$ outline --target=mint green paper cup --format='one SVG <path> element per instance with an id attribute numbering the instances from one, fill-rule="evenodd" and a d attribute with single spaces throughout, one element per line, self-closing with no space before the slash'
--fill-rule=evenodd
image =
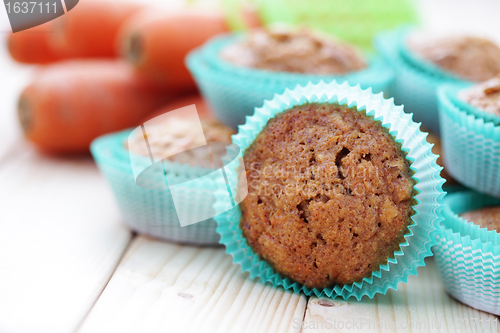
<path id="1" fill-rule="evenodd" d="M 471 191 L 449 194 L 445 199 L 446 208 L 443 212 L 445 219 L 441 227 L 441 232 L 438 236 L 438 244 L 433 248 L 438 269 L 446 291 L 453 297 L 463 303 L 480 310 L 500 315 L 500 235 L 495 231 L 489 231 L 463 219 L 458 215 L 468 211 L 490 206 L 500 206 L 500 199 L 491 197 Z"/>
<path id="2" fill-rule="evenodd" d="M 369 57 L 369 67 L 363 70 L 352 72 L 341 76 L 327 75 L 318 75 L 284 72 L 276 72 L 236 66 L 225 61 L 218 56 L 224 46 L 235 42 L 244 36 L 236 34 L 217 37 L 211 40 L 204 45 L 189 54 L 186 61 L 188 67 L 203 95 L 210 105 L 213 111 L 219 120 L 234 128 L 245 123 L 245 117 L 253 114 L 255 107 L 261 107 L 264 100 L 273 98 L 274 94 L 282 94 L 286 88 L 293 89 L 297 84 L 304 85 L 310 82 L 316 83 L 335 80 L 340 83 L 346 81 L 352 84 L 358 84 L 365 89 L 371 87 L 374 92 L 381 92 L 387 90 L 394 77 L 392 70 L 382 59 L 376 56 Z"/>
<path id="3" fill-rule="evenodd" d="M 220 238 L 216 231 L 216 222 L 211 218 L 198 223 L 181 227 L 179 220 L 179 214 L 187 214 L 194 212 L 215 215 L 213 205 L 215 201 L 214 191 L 218 188 L 215 178 L 211 179 L 203 176 L 207 174 L 205 169 L 177 163 L 164 162 L 165 172 L 169 174 L 169 180 L 174 179 L 180 182 L 198 177 L 198 181 L 190 187 L 183 187 L 180 199 L 175 206 L 170 189 L 148 189 L 140 187 L 136 183 L 128 150 L 123 146 L 132 130 L 123 131 L 102 136 L 93 141 L 91 148 L 92 154 L 101 172 L 108 182 L 114 194 L 125 224 L 137 232 L 174 242 L 202 245 L 217 245 Z M 134 159 L 147 165 L 151 164 L 150 158 L 136 155 Z"/>
<path id="4" fill-rule="evenodd" d="M 440 85 L 450 83 L 466 83 L 470 82 L 460 78 L 449 72 L 445 71 L 431 63 L 417 57 L 407 48 L 406 43 L 407 36 L 413 32 L 413 29 L 406 27 L 378 34 L 374 40 L 375 49 L 379 52 L 388 63 L 392 65 L 396 76 L 390 87 L 390 96 L 394 97 L 395 103 L 404 105 L 405 111 L 413 113 L 415 121 L 421 122 L 424 127 L 436 133 L 440 133 L 439 118 L 437 104 L 436 90 Z"/>
<path id="5" fill-rule="evenodd" d="M 456 97 L 457 92 L 465 85 L 443 85 L 438 91 L 439 112 L 442 131 L 442 144 L 445 166 L 450 175 L 462 184 L 479 192 L 500 198 L 500 126 L 479 116 Z"/>
<path id="6" fill-rule="evenodd" d="M 255 109 L 254 115 L 247 118 L 245 125 L 239 126 L 239 133 L 231 137 L 244 153 L 265 126 L 269 120 L 279 113 L 294 106 L 310 102 L 327 103 L 336 103 L 366 111 L 367 115 L 380 122 L 401 145 L 411 163 L 411 169 L 414 173 L 415 187 L 418 193 L 415 197 L 416 203 L 413 207 L 416 213 L 412 217 L 405 240 L 391 258 L 369 277 L 349 285 L 340 285 L 323 289 L 309 289 L 302 285 L 281 276 L 266 262 L 260 259 L 247 243 L 239 226 L 241 215 L 239 205 L 215 217 L 218 225 L 217 231 L 221 236 L 221 244 L 225 245 L 227 253 L 231 255 L 234 263 L 240 265 L 244 272 L 249 272 L 251 278 L 258 278 L 264 283 L 268 283 L 308 295 L 348 298 L 353 297 L 359 300 L 364 296 L 371 298 L 378 293 L 385 294 L 388 289 L 397 289 L 400 282 L 406 282 L 409 275 L 416 275 L 417 267 L 425 265 L 424 259 L 432 255 L 431 248 L 436 242 L 439 225 L 443 219 L 442 214 L 442 200 L 445 194 L 442 189 L 444 181 L 440 176 L 441 167 L 436 164 L 437 156 L 431 152 L 431 145 L 426 140 L 426 134 L 420 131 L 419 124 L 412 121 L 411 115 L 403 112 L 403 107 L 394 105 L 393 100 L 384 99 L 381 93 L 373 94 L 370 89 L 364 90 L 358 86 L 351 86 L 346 83 L 340 84 L 335 82 L 328 83 L 309 84 L 305 86 L 298 86 L 292 90 L 286 89 L 284 93 L 264 102 L 263 106 Z M 216 210 L 221 211 L 228 209 L 224 205 L 225 191 L 216 192 Z M 228 176 L 228 183 L 234 192 L 238 190 L 238 176 L 236 172 Z"/>

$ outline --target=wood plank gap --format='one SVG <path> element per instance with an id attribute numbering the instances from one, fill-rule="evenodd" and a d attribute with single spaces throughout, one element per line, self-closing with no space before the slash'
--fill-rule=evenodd
<path id="1" fill-rule="evenodd" d="M 300 329 L 299 333 L 302 333 L 303 331 L 302 323 L 304 322 L 308 308 L 309 305 L 309 301 L 311 297 L 310 296 L 306 296 L 306 306 L 304 310 L 304 312 L 300 325 Z"/>
<path id="2" fill-rule="evenodd" d="M 106 282 L 106 283 L 92 305 L 88 310 L 86 314 L 83 317 L 80 322 L 77 326 L 74 332 L 78 332 L 80 329 L 83 323 L 97 302 L 100 298 L 102 294 L 107 287 L 109 283 L 109 282 L 115 273 L 117 269 L 121 263 L 126 254 L 129 250 L 133 242 L 137 236 L 137 232 L 132 232 L 131 238 L 130 239 L 127 245 L 124 249 L 122 253 L 113 270 Z"/>

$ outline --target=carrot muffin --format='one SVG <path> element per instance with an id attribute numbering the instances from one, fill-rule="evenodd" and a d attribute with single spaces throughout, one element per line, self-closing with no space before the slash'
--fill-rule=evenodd
<path id="1" fill-rule="evenodd" d="M 359 52 L 351 46 L 332 39 L 326 36 L 317 34 L 305 29 L 293 30 L 283 26 L 277 26 L 270 28 L 262 28 L 251 31 L 244 40 L 225 47 L 221 52 L 221 58 L 238 66 L 263 69 L 273 71 L 318 74 L 342 74 L 367 68 L 367 64 Z"/>
<path id="2" fill-rule="evenodd" d="M 459 98 L 468 103 L 481 110 L 500 117 L 500 73 L 497 76 L 491 79 L 476 85 L 470 88 L 460 92 L 458 95 Z"/>
<path id="3" fill-rule="evenodd" d="M 414 184 L 410 164 L 400 146 L 380 123 L 353 108 L 327 103 L 312 103 L 294 107 L 279 114 L 269 122 L 245 153 L 244 158 L 248 187 L 248 195 L 242 203 L 240 226 L 248 243 L 256 253 L 282 275 L 311 288 L 324 288 L 335 285 L 349 284 L 369 276 L 390 258 L 402 243 L 413 213 Z"/>
<path id="4" fill-rule="evenodd" d="M 207 167 L 211 167 L 210 151 L 207 149 L 189 149 L 190 147 L 203 145 L 210 142 L 217 142 L 230 143 L 234 131 L 216 120 L 212 118 L 200 118 L 201 124 L 204 133 L 204 137 L 192 129 L 196 124 L 197 119 L 188 117 L 173 117 L 166 121 L 148 126 L 147 135 L 143 136 L 138 134 L 128 141 L 128 149 L 133 153 L 144 156 L 150 156 L 148 149 L 150 149 L 153 156 L 171 156 L 167 159 L 172 162 L 183 163 L 194 166 Z M 147 138 L 149 148 L 143 144 L 145 138 Z M 222 146 L 215 146 L 214 149 L 226 149 Z M 183 151 L 183 153 L 175 154 L 179 151 Z"/>
<path id="5" fill-rule="evenodd" d="M 489 230 L 495 230 L 500 233 L 500 207 L 486 207 L 488 208 L 483 208 L 476 210 L 467 212 L 459 215 L 466 220 Z"/>
<path id="6" fill-rule="evenodd" d="M 414 34 L 409 37 L 407 43 L 410 49 L 419 56 L 431 62 L 447 71 L 451 72 L 464 79 L 478 82 L 490 79 L 500 72 L 500 48 L 490 40 L 483 38 L 468 36 L 449 36 L 433 37 L 423 34 Z"/>
<path id="7" fill-rule="evenodd" d="M 432 153 L 433 153 L 439 156 L 436 162 L 440 166 L 444 168 L 441 172 L 441 176 L 445 179 L 447 184 L 449 185 L 451 184 L 455 184 L 456 182 L 447 171 L 444 165 L 443 156 L 443 152 L 441 140 L 438 136 L 434 134 L 429 132 L 427 137 L 427 141 L 432 144 L 435 144 L 432 148 Z"/>

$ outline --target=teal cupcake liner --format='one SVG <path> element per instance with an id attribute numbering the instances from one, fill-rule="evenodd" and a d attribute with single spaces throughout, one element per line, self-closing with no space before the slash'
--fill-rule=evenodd
<path id="1" fill-rule="evenodd" d="M 208 173 L 206 169 L 177 163 L 163 162 L 164 169 L 159 171 L 167 173 L 169 183 L 181 183 L 185 185 L 177 188 L 175 205 L 170 189 L 147 189 L 137 185 L 135 179 L 129 151 L 123 146 L 132 130 L 126 130 L 121 132 L 105 135 L 94 140 L 91 146 L 91 152 L 101 172 L 110 184 L 125 223 L 133 230 L 152 236 L 175 242 L 202 245 L 217 245 L 220 238 L 216 231 L 216 222 L 211 218 L 198 223 L 182 227 L 179 220 L 179 216 L 186 218 L 201 216 L 215 216 L 213 206 L 215 199 L 214 193 L 219 187 L 217 177 Z M 134 155 L 134 161 L 136 165 L 141 162 L 145 165 L 152 165 L 149 157 Z"/>
<path id="2" fill-rule="evenodd" d="M 439 88 L 438 92 L 439 112 L 442 131 L 441 135 L 444 159 L 444 163 L 449 174 L 462 184 L 479 192 L 500 197 L 500 126 L 496 126 L 493 122 L 484 119 L 461 108 L 462 104 L 457 104 L 456 92 L 458 89 L 456 85 L 446 85 Z"/>
<path id="3" fill-rule="evenodd" d="M 446 208 L 443 213 L 445 219 L 441 227 L 441 232 L 438 236 L 438 245 L 433 248 L 438 269 L 446 291 L 457 300 L 474 308 L 500 316 L 500 235 L 495 231 L 489 231 L 463 219 L 457 215 L 468 211 L 490 206 L 500 206 L 500 200 L 470 191 L 448 195 L 445 199 Z"/>
<path id="4" fill-rule="evenodd" d="M 449 185 L 447 181 L 443 186 L 443 190 L 448 194 L 458 192 L 468 191 L 468 188 L 465 187 L 457 183 L 450 184 Z"/>
<path id="5" fill-rule="evenodd" d="M 218 224 L 217 231 L 221 236 L 221 243 L 225 245 L 227 253 L 231 255 L 235 264 L 241 265 L 243 271 L 249 272 L 251 278 L 258 278 L 262 281 L 308 295 L 349 298 L 354 297 L 359 300 L 365 295 L 372 299 L 376 293 L 385 294 L 388 289 L 397 289 L 400 282 L 406 282 L 409 275 L 416 275 L 417 267 L 425 265 L 424 258 L 432 255 L 430 248 L 436 243 L 439 224 L 443 219 L 441 202 L 445 194 L 442 189 L 444 181 L 439 175 L 442 168 L 436 164 L 437 156 L 431 152 L 432 145 L 426 141 L 426 134 L 419 130 L 419 124 L 412 121 L 410 114 L 403 113 L 403 106 L 395 106 L 392 100 L 384 99 L 381 93 L 373 94 L 370 89 L 362 90 L 359 85 L 351 86 L 346 83 L 340 84 L 333 82 L 329 83 L 309 84 L 305 87 L 299 86 L 292 90 L 286 89 L 284 93 L 264 102 L 262 108 L 256 108 L 254 115 L 247 118 L 245 125 L 239 127 L 239 133 L 233 137 L 233 142 L 239 146 L 243 152 L 248 148 L 270 119 L 277 114 L 294 106 L 310 102 L 338 103 L 366 111 L 367 115 L 382 123 L 401 145 L 411 163 L 411 168 L 414 172 L 415 187 L 418 193 L 415 197 L 417 203 L 414 207 L 415 212 L 404 242 L 391 258 L 368 278 L 352 284 L 322 289 L 309 289 L 302 285 L 282 277 L 267 263 L 259 258 L 247 243 L 239 226 L 241 212 L 238 206 L 214 217 Z M 223 203 L 225 192 L 216 192 L 216 207 L 222 211 L 228 208 Z M 228 185 L 235 190 L 238 185 L 238 177 L 236 173 L 228 177 Z"/>
<path id="6" fill-rule="evenodd" d="M 261 69 L 253 69 L 232 65 L 219 57 L 219 53 L 223 47 L 236 41 L 244 36 L 236 34 L 217 37 L 209 41 L 205 45 L 189 54 L 186 60 L 188 67 L 203 95 L 218 118 L 223 122 L 234 128 L 245 123 L 245 116 L 253 114 L 255 107 L 262 106 L 264 100 L 273 98 L 274 94 L 282 94 L 286 88 L 293 89 L 297 84 L 304 85 L 310 82 L 316 83 L 335 80 L 339 82 L 347 81 L 351 84 L 358 84 L 365 89 L 371 87 L 374 92 L 386 91 L 394 76 L 391 69 L 381 58 L 375 56 L 369 57 L 369 68 L 340 76 L 330 75 L 316 75 L 296 73 L 266 71 Z"/>
<path id="7" fill-rule="evenodd" d="M 392 31 L 381 33 L 374 38 L 374 45 L 376 49 L 393 67 L 396 77 L 389 89 L 391 95 L 394 99 L 396 103 L 404 105 L 406 112 L 413 113 L 415 121 L 421 122 L 424 127 L 429 129 L 433 132 L 440 133 L 439 119 L 437 105 L 436 90 L 438 86 L 448 83 L 468 83 L 468 81 L 461 79 L 453 74 L 443 70 L 431 63 L 412 54 L 406 45 L 407 36 L 414 30 L 408 27 L 404 27 Z"/>
<path id="8" fill-rule="evenodd" d="M 471 83 L 457 83 L 453 84 L 449 84 L 442 88 L 437 89 L 442 89 L 442 94 L 446 95 L 446 99 L 451 101 L 453 105 L 457 105 L 458 109 L 462 110 L 468 114 L 473 115 L 475 118 L 482 119 L 486 122 L 492 122 L 496 126 L 500 125 L 500 116 L 493 114 L 477 108 L 474 106 L 460 99 L 457 95 L 463 90 L 469 88 L 474 84 Z"/>

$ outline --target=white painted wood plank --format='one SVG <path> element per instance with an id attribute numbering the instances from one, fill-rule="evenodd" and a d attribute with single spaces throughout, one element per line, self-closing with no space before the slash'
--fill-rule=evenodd
<path id="1" fill-rule="evenodd" d="M 418 275 L 409 277 L 408 284 L 400 284 L 398 291 L 391 290 L 385 295 L 376 295 L 373 300 L 364 299 L 359 302 L 355 301 L 331 300 L 313 297 L 309 299 L 304 321 L 300 324 L 305 332 L 463 332 L 482 332 L 499 331 L 500 325 L 497 317 L 471 308 L 456 301 L 445 293 L 433 259 L 427 261 L 427 266 L 418 268 Z"/>
<path id="2" fill-rule="evenodd" d="M 122 226 L 114 200 L 104 180 L 99 174 L 90 157 L 70 158 L 53 158 L 41 155 L 25 142 L 18 140 L 0 160 L 0 332 L 69 332 L 76 329 L 97 299 L 119 261 L 131 237 L 131 233 Z"/>
<path id="3" fill-rule="evenodd" d="M 305 311 L 306 297 L 288 292 L 248 279 L 248 275 L 241 273 L 239 266 L 232 265 L 231 259 L 222 248 L 202 248 L 176 245 L 162 242 L 139 236 L 134 241 L 106 288 L 81 328 L 80 332 L 272 332 L 298 332 L 300 328 L 292 329 L 293 319 L 301 320 Z"/>
<path id="4" fill-rule="evenodd" d="M 130 241 L 131 233 L 121 225 L 115 202 L 104 180 L 99 174 L 90 157 L 78 158 L 56 158 L 40 155 L 22 138 L 16 115 L 17 99 L 21 91 L 31 78 L 36 67 L 18 64 L 9 58 L 6 48 L 7 33 L 0 31 L 0 258 L 0 332 L 71 332 L 80 324 L 100 294 Z"/>

